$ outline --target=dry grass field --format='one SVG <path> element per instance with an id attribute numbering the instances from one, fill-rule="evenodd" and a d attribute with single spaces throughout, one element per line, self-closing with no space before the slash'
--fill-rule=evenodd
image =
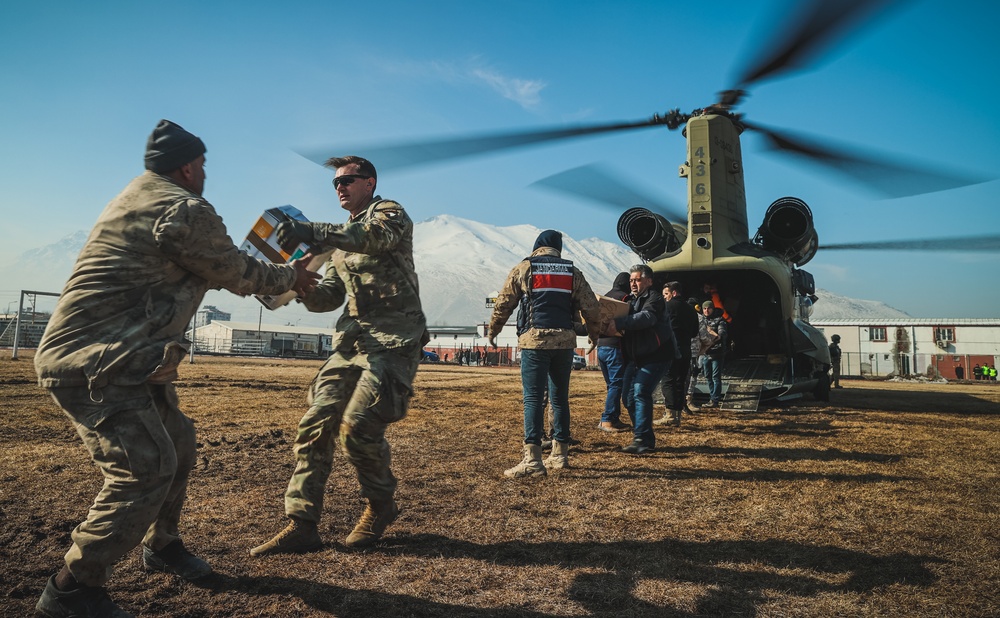
<path id="1" fill-rule="evenodd" d="M 292 468 L 291 442 L 304 405 L 304 390 L 319 362 L 203 358 L 183 367 L 178 385 L 183 407 L 197 422 L 200 447 L 182 527 L 187 545 L 212 563 L 217 573 L 198 585 L 141 570 L 138 550 L 125 557 L 108 586 L 114 599 L 136 615 L 180 617 L 267 616 L 763 616 L 1000 616 L 1000 388 L 995 384 L 930 384 L 848 381 L 828 405 L 807 399 L 746 413 L 716 411 L 687 418 L 682 428 L 657 429 L 658 449 L 646 457 L 616 452 L 630 437 L 596 431 L 604 386 L 599 372 L 573 372 L 572 435 L 583 442 L 571 450 L 571 469 L 530 481 L 511 481 L 501 473 L 520 459 L 521 418 L 519 373 L 512 369 L 422 365 L 409 417 L 389 430 L 403 513 L 376 550 L 350 553 L 341 544 L 363 508 L 351 468 L 338 456 L 321 528 L 326 544 L 318 553 L 251 559 L 246 552 L 284 526 L 282 494 Z M 0 616 L 29 616 L 47 577 L 59 567 L 73 527 L 83 518 L 102 481 L 68 422 L 35 382 L 30 353 L 15 361 L 4 351 L 0 369 Z"/>

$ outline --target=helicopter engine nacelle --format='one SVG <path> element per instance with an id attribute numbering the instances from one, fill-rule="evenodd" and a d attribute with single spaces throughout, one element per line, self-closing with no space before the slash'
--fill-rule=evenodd
<path id="1" fill-rule="evenodd" d="M 764 249 L 776 253 L 797 266 L 802 266 L 813 258 L 818 248 L 818 236 L 813 223 L 813 217 L 810 209 L 804 201 L 793 197 L 783 197 L 772 203 L 765 213 L 764 221 L 758 232 L 759 243 Z"/>
<path id="2" fill-rule="evenodd" d="M 645 260 L 652 260 L 666 253 L 678 251 L 683 244 L 682 240 L 686 235 L 686 230 L 680 226 L 676 226 L 663 217 L 644 208 L 635 207 L 628 210 L 620 216 L 617 226 L 617 232 L 621 241 Z"/>

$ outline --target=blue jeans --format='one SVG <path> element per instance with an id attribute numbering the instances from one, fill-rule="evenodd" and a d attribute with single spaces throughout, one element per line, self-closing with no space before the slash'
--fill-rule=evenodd
<path id="1" fill-rule="evenodd" d="M 570 415 L 568 402 L 570 377 L 572 372 L 573 349 L 521 349 L 521 371 L 524 407 L 524 444 L 541 445 L 544 433 L 544 396 L 547 388 L 549 395 L 549 404 L 552 410 L 553 440 L 566 443 L 570 437 Z"/>
<path id="2" fill-rule="evenodd" d="M 717 402 L 721 399 L 722 393 L 722 381 L 721 377 L 723 364 L 723 358 L 715 358 L 705 355 L 702 362 L 703 371 L 708 385 L 710 398 L 711 402 Z"/>
<path id="3" fill-rule="evenodd" d="M 653 391 L 669 368 L 670 362 L 638 364 L 631 362 L 626 365 L 624 379 L 625 404 L 633 423 L 634 440 L 650 447 L 655 447 L 655 438 L 652 427 L 653 411 Z"/>
<path id="4" fill-rule="evenodd" d="M 607 387 L 607 392 L 604 410 L 601 417 L 601 422 L 620 422 L 621 402 L 623 392 L 624 372 L 624 360 L 620 348 L 609 346 L 599 346 L 597 350 L 598 359 Z"/>

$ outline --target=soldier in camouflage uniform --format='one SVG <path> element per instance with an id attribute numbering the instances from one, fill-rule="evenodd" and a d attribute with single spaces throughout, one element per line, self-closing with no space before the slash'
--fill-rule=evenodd
<path id="1" fill-rule="evenodd" d="M 333 182 L 342 207 L 351 214 L 346 224 L 287 222 L 278 225 L 278 239 L 283 244 L 309 243 L 315 253 L 334 250 L 326 265 L 324 280 L 302 301 L 311 312 L 333 311 L 347 301 L 333 337 L 333 354 L 319 371 L 310 388 L 308 410 L 300 422 L 294 448 L 296 466 L 285 493 L 285 511 L 291 522 L 271 540 L 250 550 L 252 556 L 316 550 L 323 546 L 318 531 L 326 483 L 331 473 L 336 441 L 356 470 L 366 508 L 344 544 L 353 549 L 374 545 L 400 512 L 393 498 L 397 482 L 390 468 L 390 448 L 384 434 L 388 425 L 405 417 L 412 392 L 412 385 L 427 337 L 412 254 L 413 223 L 399 204 L 374 195 L 377 180 L 375 167 L 365 159 L 353 156 L 331 159 L 325 164 L 337 171 Z"/>
<path id="2" fill-rule="evenodd" d="M 150 136 L 145 159 L 146 172 L 133 180 L 103 211 L 80 254 L 34 357 L 39 380 L 70 419 L 106 480 L 87 517 L 72 533 L 73 542 L 61 571 L 50 578 L 36 609 L 43 616 L 129 616 L 110 600 L 103 588 L 119 558 L 142 542 L 145 569 L 171 572 L 190 580 L 209 575 L 212 567 L 186 550 L 179 537 L 178 525 L 189 475 L 195 459 L 195 431 L 192 421 L 180 411 L 174 385 L 178 366 L 186 352 L 183 334 L 209 287 L 222 287 L 239 294 L 280 294 L 292 289 L 303 294 L 314 287 L 319 276 L 306 270 L 303 264 L 275 265 L 253 259 L 236 249 L 214 207 L 203 198 L 205 147 L 200 139 L 163 119 Z"/>

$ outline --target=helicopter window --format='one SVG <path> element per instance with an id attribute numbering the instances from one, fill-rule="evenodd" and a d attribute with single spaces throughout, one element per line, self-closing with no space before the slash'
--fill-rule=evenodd
<path id="1" fill-rule="evenodd" d="M 886 327 L 872 327 L 870 330 L 870 341 L 878 341 L 883 342 L 887 341 L 887 331 Z"/>

